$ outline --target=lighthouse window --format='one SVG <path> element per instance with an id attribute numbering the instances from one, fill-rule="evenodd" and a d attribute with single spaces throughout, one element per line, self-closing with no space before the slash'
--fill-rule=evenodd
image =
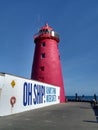
<path id="1" fill-rule="evenodd" d="M 45 58 L 45 53 L 42 53 L 41 56 L 41 58 Z"/>
<path id="2" fill-rule="evenodd" d="M 45 33 L 49 33 L 48 28 L 47 30 L 46 28 Z"/>
<path id="3" fill-rule="evenodd" d="M 45 42 L 43 42 L 42 45 L 42 47 L 45 47 Z"/>
<path id="4" fill-rule="evenodd" d="M 45 67 L 44 69 L 44 66 L 42 66 L 40 67 L 41 71 L 44 71 Z"/>

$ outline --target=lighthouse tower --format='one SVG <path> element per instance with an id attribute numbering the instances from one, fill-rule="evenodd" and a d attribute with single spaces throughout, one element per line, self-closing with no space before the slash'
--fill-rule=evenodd
<path id="1" fill-rule="evenodd" d="M 58 48 L 59 39 L 59 35 L 47 24 L 41 28 L 38 33 L 34 35 L 35 49 L 33 64 L 32 66 L 31 79 L 37 80 L 43 82 L 50 84 L 55 85 L 60 87 L 60 102 L 65 102 L 64 87 L 63 81 L 62 72 L 60 61 L 60 56 Z"/>

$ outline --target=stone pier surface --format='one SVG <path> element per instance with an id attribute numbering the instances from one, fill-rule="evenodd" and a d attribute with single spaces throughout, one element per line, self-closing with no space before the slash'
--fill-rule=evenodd
<path id="1" fill-rule="evenodd" d="M 47 130 L 65 130 L 63 129 L 70 130 L 97 130 L 98 128 L 98 108 L 97 110 L 93 110 L 90 103 L 78 102 L 66 102 L 68 103 L 59 104 L 43 108 L 30 111 L 21 113 L 19 114 L 12 115 L 10 116 L 0 117 L 0 130 L 42 130 L 40 129 Z"/>

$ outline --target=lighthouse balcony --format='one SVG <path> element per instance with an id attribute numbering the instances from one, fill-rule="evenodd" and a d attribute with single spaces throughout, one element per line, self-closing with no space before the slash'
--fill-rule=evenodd
<path id="1" fill-rule="evenodd" d="M 58 41 L 59 41 L 59 37 L 58 33 L 57 33 L 52 30 L 51 31 L 47 30 L 40 30 L 39 33 L 35 34 L 34 37 L 35 40 L 41 38 L 52 38 Z"/>

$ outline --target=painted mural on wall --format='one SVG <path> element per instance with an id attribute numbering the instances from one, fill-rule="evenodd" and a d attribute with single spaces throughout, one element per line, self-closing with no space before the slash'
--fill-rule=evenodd
<path id="1" fill-rule="evenodd" d="M 59 100 L 60 92 L 60 88 L 55 86 L 39 82 L 32 80 L 22 78 L 6 74 L 4 75 L 4 79 L 5 80 L 1 81 L 1 88 L 3 91 L 2 95 L 1 93 L 0 108 L 0 116 L 7 115 L 8 115 L 25 111 L 42 107 L 50 105 L 59 103 L 60 102 Z"/>

